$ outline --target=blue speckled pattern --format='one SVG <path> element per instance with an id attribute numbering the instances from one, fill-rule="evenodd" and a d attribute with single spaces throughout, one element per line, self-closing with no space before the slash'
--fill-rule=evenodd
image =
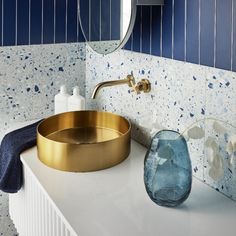
<path id="1" fill-rule="evenodd" d="M 72 93 L 72 87 L 79 84 L 79 85 L 84 92 L 85 80 L 85 53 L 84 46 L 77 44 L 64 44 L 60 45 L 47 45 L 15 47 L 5 47 L 0 50 L 0 115 L 1 113 L 0 120 L 2 125 L 0 128 L 0 132 L 8 127 L 11 123 L 44 117 L 53 113 L 53 100 L 54 96 L 58 91 L 61 84 L 66 84 L 70 93 Z"/>
<path id="2" fill-rule="evenodd" d="M 228 71 L 176 61 L 148 55 L 121 50 L 115 53 L 105 56 L 99 55 L 95 53 L 89 48 L 87 48 L 86 75 L 86 94 L 88 105 L 91 108 L 115 112 L 125 116 L 131 120 L 133 124 L 132 131 L 133 138 L 147 146 L 149 145 L 153 132 L 163 129 L 171 129 L 182 132 L 194 122 L 199 121 L 197 125 L 204 130 L 206 134 L 204 138 L 198 139 L 189 139 L 188 146 L 192 162 L 193 173 L 196 177 L 235 200 L 236 200 L 236 156 L 232 158 L 231 169 L 225 173 L 222 179 L 213 183 L 209 174 L 209 164 L 205 153 L 206 143 L 208 136 L 208 127 L 211 122 L 202 120 L 208 117 L 217 117 L 236 126 L 236 73 Z M 125 85 L 104 89 L 100 92 L 96 101 L 89 99 L 96 84 L 100 82 L 108 80 L 121 79 L 132 71 L 137 80 L 144 78 L 148 78 L 152 84 L 152 93 L 136 95 Z M 236 133 L 232 128 L 230 136 Z M 223 168 L 228 169 L 226 163 Z M 223 187 L 229 184 L 230 188 Z M 227 160 L 227 155 L 222 157 Z"/>
<path id="3" fill-rule="evenodd" d="M 72 94 L 72 86 L 79 85 L 84 93 L 85 81 L 85 44 L 59 44 L 57 45 L 44 45 L 34 46 L 12 47 L 5 47 L 0 49 L 0 103 L 0 140 L 5 130 L 10 127 L 12 123 L 28 120 L 38 119 L 53 114 L 54 104 L 53 100 L 54 96 L 58 91 L 61 84 L 66 84 Z M 8 196 L 0 192 L 0 235 L 9 236 L 16 235 L 16 231 L 9 217 L 8 208 Z"/>
<path id="4" fill-rule="evenodd" d="M 129 118 L 133 122 L 132 137 L 145 145 L 149 144 L 153 133 L 161 129 L 171 129 L 181 132 L 193 123 L 210 116 L 225 120 L 236 127 L 236 73 L 152 56 L 123 50 L 106 56 L 96 54 L 88 47 L 86 52 L 83 44 L 60 44 L 58 45 L 47 45 L 16 47 L 8 47 L 0 49 L 0 119 L 1 123 L 0 136 L 13 122 L 40 118 L 52 114 L 53 110 L 53 97 L 58 91 L 60 84 L 66 83 L 69 89 L 78 84 L 83 88 L 86 87 L 86 95 L 88 108 L 100 109 L 115 112 Z M 193 174 L 201 180 L 235 200 L 236 200 L 236 160 L 235 153 L 231 154 L 221 151 L 227 147 L 236 131 L 227 125 L 228 135 L 216 133 L 213 129 L 213 121 L 201 121 L 197 125 L 205 130 L 205 137 L 201 139 L 191 139 L 187 142 L 192 161 Z M 107 88 L 101 91 L 96 101 L 89 100 L 93 89 L 97 83 L 108 80 L 121 79 L 132 72 L 138 80 L 145 77 L 149 78 L 152 84 L 152 91 L 148 94 L 141 94 L 137 96 L 125 85 L 119 87 Z M 8 216 L 8 201 L 7 195 L 0 193 L 0 235 L 11 236 L 17 234 Z M 220 155 L 216 155 L 212 160 L 208 145 L 208 137 L 215 138 Z M 220 175 L 223 168 L 223 177 Z M 215 147 L 212 143 L 211 149 Z"/>

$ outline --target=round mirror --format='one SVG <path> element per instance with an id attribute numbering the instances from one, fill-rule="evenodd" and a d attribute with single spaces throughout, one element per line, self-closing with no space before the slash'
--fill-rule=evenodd
<path id="1" fill-rule="evenodd" d="M 90 46 L 93 50 L 101 54 L 108 54 L 124 46 L 128 40 L 132 32 L 135 20 L 136 14 L 136 0 L 79 0 L 79 14 L 81 27 L 86 41 Z"/>

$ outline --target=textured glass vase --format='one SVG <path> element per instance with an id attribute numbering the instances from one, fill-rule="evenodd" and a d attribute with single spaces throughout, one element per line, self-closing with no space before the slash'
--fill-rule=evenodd
<path id="1" fill-rule="evenodd" d="M 144 166 L 144 179 L 146 190 L 150 198 L 157 204 L 162 206 L 173 207 L 177 206 L 186 200 L 190 194 L 192 182 L 192 171 L 191 162 L 186 141 L 182 135 L 177 132 L 168 130 L 164 130 L 157 133 L 152 140 L 150 148 L 147 152 L 145 159 Z"/>

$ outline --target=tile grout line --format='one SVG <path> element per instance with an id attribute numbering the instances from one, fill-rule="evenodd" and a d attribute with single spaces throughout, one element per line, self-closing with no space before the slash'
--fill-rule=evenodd
<path id="1" fill-rule="evenodd" d="M 160 30 L 160 55 L 162 58 L 163 50 L 163 6 L 161 6 L 161 15 Z"/>
<path id="2" fill-rule="evenodd" d="M 184 33 L 184 39 L 185 37 L 184 42 L 185 40 L 184 45 L 184 60 L 186 63 L 187 57 L 187 0 L 185 0 L 185 18 Z"/>
<path id="3" fill-rule="evenodd" d="M 201 5 L 201 0 L 197 0 L 199 1 L 199 15 L 198 19 L 199 23 L 198 21 L 199 26 L 199 30 L 198 35 L 199 33 L 198 37 L 199 35 L 198 42 L 198 63 L 200 66 L 201 62 L 201 9 L 202 3 Z"/>
<path id="4" fill-rule="evenodd" d="M 89 32 L 88 41 L 91 41 L 91 0 L 89 0 Z"/>
<path id="5" fill-rule="evenodd" d="M 153 20 L 152 21 L 153 17 L 152 15 L 153 13 L 153 6 L 150 6 L 150 20 L 149 18 L 150 22 L 150 39 L 149 37 L 150 41 L 149 44 L 150 42 L 150 47 L 149 54 L 152 55 L 152 45 L 153 47 L 152 42 L 153 44 L 152 39 L 152 32 L 153 34 L 152 30 L 152 26 Z"/>
<path id="6" fill-rule="evenodd" d="M 143 25 L 142 22 L 143 17 L 142 6 L 140 6 L 141 10 L 140 11 L 140 51 L 142 54 L 142 40 L 143 42 L 142 38 L 143 34 L 142 36 L 143 31 L 142 29 Z"/>
<path id="7" fill-rule="evenodd" d="M 214 0 L 214 5 L 215 3 L 214 8 L 214 67 L 216 67 L 216 54 L 217 42 L 216 37 L 217 39 L 217 0 Z"/>
<path id="8" fill-rule="evenodd" d="M 65 43 L 69 42 L 68 41 L 68 0 L 65 0 L 66 7 L 65 12 Z"/>
<path id="9" fill-rule="evenodd" d="M 110 31 L 109 34 L 110 32 L 109 38 L 110 36 L 110 40 L 112 40 L 112 20 L 111 16 L 112 8 L 112 0 L 110 0 L 110 12 L 109 16 L 110 20 L 109 18 L 110 22 Z"/>
<path id="10" fill-rule="evenodd" d="M 3 46 L 4 34 L 3 35 L 4 27 L 4 0 L 2 0 L 2 5 L 1 3 L 2 7 L 1 12 L 2 14 L 1 19 L 2 17 L 2 21 L 1 25 L 2 29 L 1 35 L 1 39 L 2 43 L 1 41 L 1 46 Z"/>
<path id="11" fill-rule="evenodd" d="M 54 29 L 53 29 L 54 31 L 53 36 L 54 36 L 53 40 L 55 45 L 56 41 L 56 0 L 54 0 Z"/>
<path id="12" fill-rule="evenodd" d="M 41 22 L 41 44 L 45 43 L 44 42 L 44 0 L 42 0 L 42 7 Z"/>
<path id="13" fill-rule="evenodd" d="M 77 5 L 75 6 L 77 6 L 76 17 L 77 20 L 76 25 L 76 41 L 79 42 L 79 22 L 80 24 L 79 17 L 79 7 L 78 0 L 76 0 Z"/>
<path id="14" fill-rule="evenodd" d="M 17 46 L 18 40 L 18 24 L 17 26 L 18 22 L 18 0 L 15 0 L 16 7 L 15 12 L 15 46 Z"/>
<path id="15" fill-rule="evenodd" d="M 230 6 L 232 6 L 232 10 L 231 15 L 232 13 L 231 30 L 231 71 L 233 71 L 233 62 L 234 50 L 233 52 L 234 46 L 234 16 L 235 12 L 234 11 L 234 7 L 235 5 L 234 0 L 231 1 L 232 5 Z"/>
<path id="16" fill-rule="evenodd" d="M 31 0 L 29 0 L 29 45 L 31 45 Z"/>
<path id="17" fill-rule="evenodd" d="M 175 15 L 175 0 L 172 0 L 172 59 L 174 59 L 174 37 L 175 23 L 174 19 Z"/>
<path id="18" fill-rule="evenodd" d="M 101 41 L 102 37 L 102 2 L 103 1 L 99 0 L 99 41 Z"/>

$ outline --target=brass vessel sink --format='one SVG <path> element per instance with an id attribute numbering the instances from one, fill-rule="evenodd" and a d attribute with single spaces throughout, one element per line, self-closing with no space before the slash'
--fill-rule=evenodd
<path id="1" fill-rule="evenodd" d="M 130 122 L 121 116 L 106 112 L 90 111 L 77 111 L 64 113 L 47 118 L 39 124 L 37 131 L 37 140 L 38 156 L 41 161 L 48 166 L 59 170 L 75 172 L 82 172 L 95 171 L 115 166 L 127 158 L 130 152 L 131 130 Z"/>

